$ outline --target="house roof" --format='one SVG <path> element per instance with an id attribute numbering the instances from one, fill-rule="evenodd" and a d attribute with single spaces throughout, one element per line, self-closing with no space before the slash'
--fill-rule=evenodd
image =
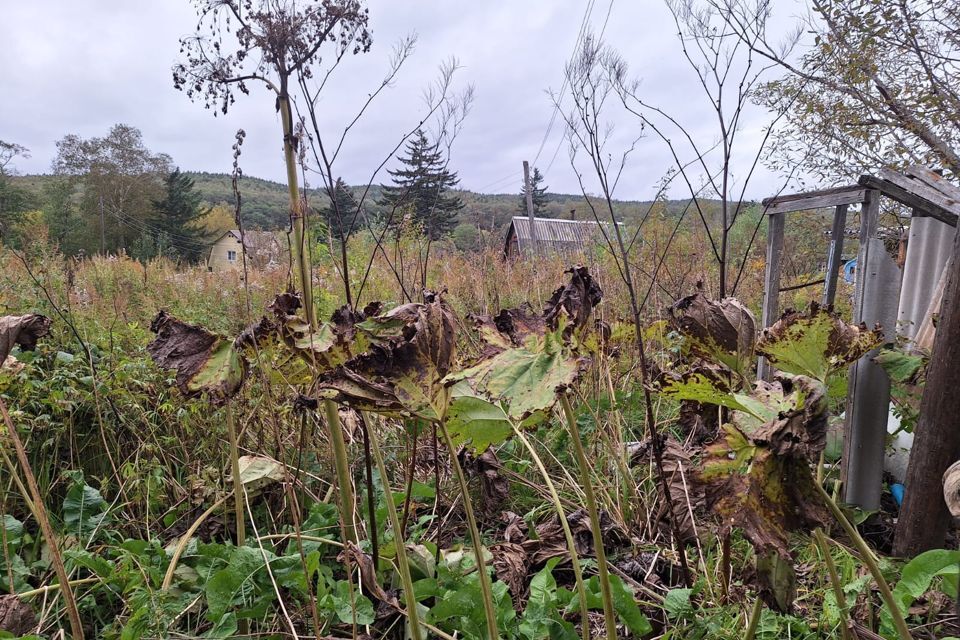
<path id="1" fill-rule="evenodd" d="M 506 237 L 505 252 L 514 238 L 517 240 L 519 252 L 525 252 L 533 247 L 580 251 L 589 243 L 602 238 L 601 227 L 607 227 L 609 223 L 598 223 L 594 221 L 585 221 L 535 217 L 532 230 L 529 218 L 525 216 L 514 216 Z"/>
<path id="2" fill-rule="evenodd" d="M 264 231 L 244 230 L 242 236 L 244 248 L 251 251 L 256 251 L 279 246 L 279 242 L 274 232 Z M 241 241 L 241 234 L 239 230 L 234 229 L 227 231 L 216 240 L 218 241 L 226 236 L 232 236 L 236 241 Z"/>

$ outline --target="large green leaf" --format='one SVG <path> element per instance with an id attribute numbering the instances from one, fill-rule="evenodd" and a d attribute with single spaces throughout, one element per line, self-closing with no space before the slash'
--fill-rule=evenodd
<path id="1" fill-rule="evenodd" d="M 691 600 L 694 590 L 690 588 L 677 588 L 669 590 L 664 597 L 663 608 L 670 618 L 683 618 L 694 610 L 691 604 Z"/>
<path id="2" fill-rule="evenodd" d="M 208 617 L 212 622 L 217 622 L 232 608 L 243 604 L 247 597 L 256 591 L 254 577 L 265 565 L 261 551 L 248 547 L 235 547 L 227 550 L 229 559 L 226 567 L 215 572 L 204 586 L 208 609 Z M 272 598 L 272 592 L 264 591 L 258 595 L 266 603 L 265 597 Z"/>
<path id="3" fill-rule="evenodd" d="M 585 267 L 576 267 L 566 271 L 570 276 L 569 282 L 554 291 L 542 314 L 535 313 L 529 305 L 503 310 L 495 317 L 478 316 L 472 317 L 483 342 L 480 356 L 469 368 L 447 375 L 443 383 L 451 389 L 453 429 L 463 441 L 471 439 L 479 450 L 478 442 L 492 443 L 509 436 L 511 422 L 523 428 L 540 421 L 557 402 L 557 392 L 575 383 L 585 364 L 577 352 L 583 332 L 589 327 L 592 309 L 601 301 L 602 293 Z"/>
<path id="4" fill-rule="evenodd" d="M 541 638 L 560 638 L 573 640 L 577 638 L 570 623 L 565 622 L 559 615 L 560 611 L 557 584 L 552 572 L 560 558 L 551 558 L 544 567 L 534 575 L 530 582 L 528 599 L 519 624 L 519 630 L 521 637 L 529 640 L 537 640 Z"/>
<path id="5" fill-rule="evenodd" d="M 446 376 L 446 384 L 451 385 L 462 381 L 468 384 L 476 395 L 497 403 L 501 403 L 510 419 L 519 422 L 538 412 L 547 410 L 556 403 L 558 390 L 574 383 L 580 372 L 581 364 L 576 355 L 564 343 L 563 337 L 564 326 L 540 336 L 530 336 L 524 346 L 504 350 L 463 371 Z"/>
<path id="6" fill-rule="evenodd" d="M 878 331 L 844 322 L 838 314 L 827 311 L 812 303 L 807 313 L 788 311 L 772 326 L 765 329 L 757 346 L 757 351 L 764 356 L 781 371 L 807 376 L 825 383 L 831 372 L 852 363 L 883 342 L 883 335 Z"/>
<path id="7" fill-rule="evenodd" d="M 98 490 L 86 484 L 83 473 L 79 471 L 66 472 L 71 482 L 63 502 L 63 519 L 65 531 L 82 539 L 87 537 L 100 527 L 108 517 L 106 510 L 108 505 Z"/>
<path id="8" fill-rule="evenodd" d="M 922 553 L 911 560 L 903 567 L 900 579 L 893 590 L 893 594 L 901 613 L 906 614 L 914 602 L 929 591 L 934 580 L 939 576 L 949 577 L 951 582 L 948 595 L 955 598 L 957 594 L 958 566 L 960 566 L 960 551 L 954 550 L 934 549 Z M 895 633 L 890 612 L 885 606 L 881 613 L 882 628 L 886 631 Z"/>
<path id="9" fill-rule="evenodd" d="M 331 601 L 339 621 L 345 624 L 351 624 L 355 621 L 357 625 L 371 625 L 375 620 L 374 608 L 371 600 L 358 591 L 354 586 L 351 599 L 351 585 L 345 580 L 337 582 L 335 591 L 327 596 Z"/>
<path id="10" fill-rule="evenodd" d="M 483 451 L 489 446 L 499 444 L 508 439 L 514 433 L 510 420 L 501 407 L 476 396 L 462 396 L 453 398 L 449 408 L 446 423 L 446 428 L 455 445 L 468 445 L 476 451 Z"/>
<path id="11" fill-rule="evenodd" d="M 8 549 L 14 549 L 24 540 L 24 530 L 23 523 L 12 516 L 8 514 L 4 514 L 0 520 L 0 528 L 2 528 L 3 539 L 6 543 Z"/>
<path id="12" fill-rule="evenodd" d="M 910 383 L 916 380 L 917 375 L 925 365 L 925 359 L 922 355 L 911 354 L 895 349 L 883 349 L 874 358 L 874 362 L 882 366 L 893 382 L 902 383 Z"/>
<path id="13" fill-rule="evenodd" d="M 625 624 L 634 637 L 641 638 L 646 636 L 652 632 L 652 626 L 637 604 L 634 594 L 618 575 L 610 575 L 609 579 L 616 613 Z"/>

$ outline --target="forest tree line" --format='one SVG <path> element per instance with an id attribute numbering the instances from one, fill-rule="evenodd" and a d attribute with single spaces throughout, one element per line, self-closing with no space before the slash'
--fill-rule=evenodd
<path id="1" fill-rule="evenodd" d="M 182 171 L 169 155 L 146 148 L 139 128 L 118 123 L 103 137 L 85 139 L 69 134 L 57 142 L 57 154 L 48 175 L 19 175 L 16 170 L 17 159 L 30 156 L 26 148 L 0 140 L 0 239 L 17 248 L 43 224 L 49 240 L 68 256 L 125 253 L 142 261 L 161 256 L 190 263 L 204 259 L 209 245 L 225 230 L 236 228 L 235 198 L 230 174 Z M 398 168 L 389 171 L 390 183 L 372 185 L 364 199 L 365 186 L 350 186 L 338 178 L 334 188 L 339 210 L 323 188 L 306 188 L 303 195 L 313 214 L 311 224 L 317 241 L 347 237 L 362 229 L 410 228 L 432 240 L 446 240 L 463 251 L 499 245 L 513 215 L 526 215 L 526 188 L 518 171 L 519 194 L 481 194 L 460 189 L 457 173 L 446 168 L 446 159 L 422 131 L 410 139 L 398 159 Z M 250 229 L 277 230 L 289 228 L 289 209 L 286 190 L 283 184 L 244 175 L 240 182 L 243 227 Z M 590 220 L 593 216 L 583 196 L 549 193 L 543 174 L 535 166 L 531 176 L 532 204 L 538 217 Z M 648 210 L 651 203 L 620 201 L 617 210 L 625 221 L 635 220 Z M 663 214 L 678 212 L 683 203 L 662 201 Z"/>

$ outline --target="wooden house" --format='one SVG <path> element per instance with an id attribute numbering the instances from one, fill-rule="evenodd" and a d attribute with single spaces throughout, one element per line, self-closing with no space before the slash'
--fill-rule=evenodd
<path id="1" fill-rule="evenodd" d="M 262 269 L 272 265 L 280 264 L 283 259 L 285 248 L 281 238 L 277 233 L 266 231 L 244 231 L 242 243 L 240 230 L 227 230 L 212 243 L 207 262 L 208 270 L 213 271 L 242 270 L 244 254 L 246 254 L 247 268 Z"/>
<path id="2" fill-rule="evenodd" d="M 595 221 L 587 221 L 545 218 L 534 218 L 534 224 L 530 225 L 530 219 L 525 216 L 514 216 L 507 232 L 504 248 L 504 254 L 507 258 L 519 256 L 528 256 L 554 252 L 576 254 L 582 254 L 592 246 L 598 244 L 606 244 L 601 229 L 609 226 L 609 222 L 600 224 Z"/>

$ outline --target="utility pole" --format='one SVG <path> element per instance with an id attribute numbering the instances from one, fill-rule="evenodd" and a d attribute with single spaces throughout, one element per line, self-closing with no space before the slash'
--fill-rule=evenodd
<path id="1" fill-rule="evenodd" d="M 535 229 L 535 220 L 533 204 L 533 197 L 530 179 L 529 162 L 524 159 L 523 164 L 526 205 L 529 220 L 531 241 L 531 253 L 535 254 L 538 248 L 538 244 Z"/>
<path id="2" fill-rule="evenodd" d="M 101 243 L 100 252 L 102 256 L 106 255 L 105 250 L 105 223 L 104 216 L 103 199 L 101 194 L 99 200 L 100 227 L 101 237 Z"/>

